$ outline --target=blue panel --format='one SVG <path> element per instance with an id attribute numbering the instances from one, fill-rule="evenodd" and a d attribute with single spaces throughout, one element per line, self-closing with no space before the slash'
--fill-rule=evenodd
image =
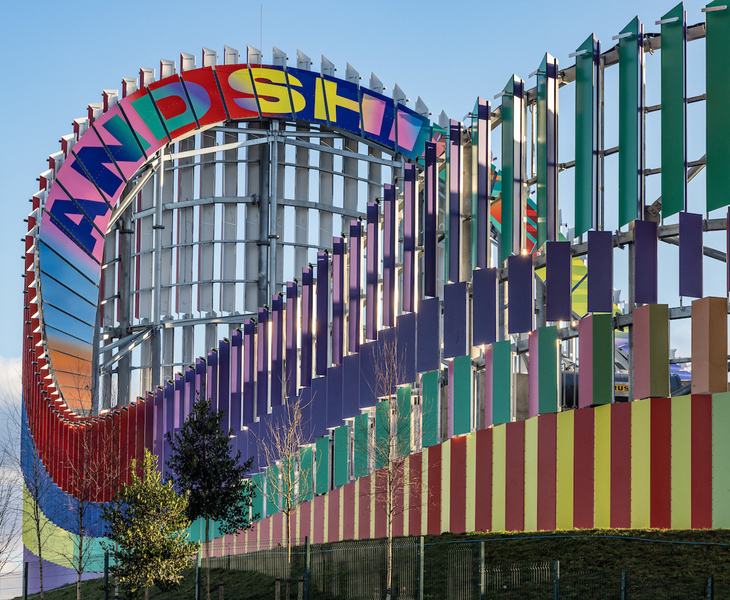
<path id="1" fill-rule="evenodd" d="M 496 341 L 497 325 L 497 269 L 475 269 L 472 276 L 472 342 L 473 346 L 489 344 Z"/>
<path id="2" fill-rule="evenodd" d="M 229 428 L 229 413 L 230 391 L 230 342 L 226 340 L 220 340 L 218 350 L 218 359 L 219 363 L 218 370 L 218 409 L 224 413 L 222 424 L 225 428 Z"/>
<path id="3" fill-rule="evenodd" d="M 284 316 L 284 299 L 277 295 L 272 298 L 272 312 L 271 316 L 272 324 L 271 355 L 271 407 L 282 405 L 284 390 L 284 357 L 283 352 Z"/>
<path id="4" fill-rule="evenodd" d="M 248 457 L 253 457 L 253 461 L 251 473 L 255 473 L 260 471 L 258 445 L 258 439 L 260 427 L 260 422 L 252 422 L 247 425 L 248 437 Z"/>
<path id="5" fill-rule="evenodd" d="M 242 379 L 242 334 L 240 330 L 235 330 L 232 335 L 231 346 L 231 384 L 229 408 L 230 414 L 230 427 L 236 432 L 240 431 L 242 423 L 241 424 Z"/>
<path id="6" fill-rule="evenodd" d="M 255 325 L 248 320 L 244 323 L 243 362 L 242 370 L 243 376 L 242 424 L 246 425 L 254 421 L 255 387 Z"/>
<path id="7" fill-rule="evenodd" d="M 327 418 L 327 379 L 324 377 L 317 377 L 312 380 L 311 392 L 312 396 L 311 405 L 311 417 L 313 433 L 313 437 L 320 437 L 327 434 L 327 428 L 326 424 Z"/>
<path id="8" fill-rule="evenodd" d="M 467 346 L 467 282 L 444 285 L 444 327 L 443 332 L 444 358 L 451 358 L 465 355 Z"/>
<path id="9" fill-rule="evenodd" d="M 416 379 L 415 351 L 416 317 L 416 313 L 407 313 L 398 317 L 397 322 L 397 352 L 400 363 L 398 373 L 398 384 L 413 383 Z"/>
<path id="10" fill-rule="evenodd" d="M 546 321 L 568 321 L 572 319 L 571 300 L 571 253 L 570 242 L 564 241 L 548 241 L 546 245 Z"/>
<path id="11" fill-rule="evenodd" d="M 422 299 L 418 305 L 417 322 L 416 368 L 419 373 L 433 371 L 439 369 L 440 355 L 439 325 L 440 321 L 440 302 L 438 298 Z"/>
<path id="12" fill-rule="evenodd" d="M 360 353 L 346 356 L 343 360 L 343 393 L 342 416 L 345 419 L 351 418 L 360 414 L 359 406 L 360 388 Z"/>
<path id="13" fill-rule="evenodd" d="M 375 386 L 376 366 L 377 342 L 368 342 L 361 345 L 359 354 L 360 360 L 359 408 L 362 409 L 374 406 L 376 402 Z"/>
<path id="14" fill-rule="evenodd" d="M 317 307 L 316 314 L 316 375 L 321 376 L 325 375 L 329 366 L 328 357 L 329 335 L 329 309 L 330 287 L 329 258 L 326 253 L 320 252 L 317 256 L 317 295 L 316 303 Z"/>
<path id="15" fill-rule="evenodd" d="M 635 249 L 635 265 L 634 269 L 635 289 L 635 302 L 646 304 L 657 304 L 657 287 L 658 283 L 657 258 L 657 223 L 652 221 L 636 221 L 634 229 Z"/>
<path id="16" fill-rule="evenodd" d="M 532 260 L 531 255 L 513 255 L 508 258 L 508 325 L 509 333 L 524 333 L 532 331 L 533 327 L 534 299 L 533 287 L 534 279 Z"/>
<path id="17" fill-rule="evenodd" d="M 312 396 L 310 387 L 308 387 L 299 389 L 300 407 L 302 415 L 302 431 L 305 442 L 303 443 L 310 443 L 314 439 L 313 432 L 312 407 Z"/>
<path id="18" fill-rule="evenodd" d="M 360 96 L 361 109 L 363 116 L 363 135 L 367 138 L 372 139 L 389 147 L 395 146 L 395 105 L 392 99 L 362 87 L 360 89 Z"/>
<path id="19" fill-rule="evenodd" d="M 702 297 L 703 287 L 703 222 L 702 215 L 681 212 L 679 216 L 679 295 L 698 298 Z"/>
<path id="20" fill-rule="evenodd" d="M 381 330 L 379 333 L 377 343 L 377 357 L 380 373 L 387 374 L 387 370 L 391 368 L 391 365 L 386 365 L 384 361 L 392 360 L 392 349 L 396 352 L 396 361 L 398 361 L 397 350 L 397 328 L 393 327 L 392 328 Z M 395 381 L 387 377 L 380 377 L 381 381 L 377 381 L 378 376 L 374 382 L 376 395 L 381 398 L 387 395 L 395 394 Z M 384 385 L 392 385 L 392 389 L 378 389 Z"/>
<path id="21" fill-rule="evenodd" d="M 327 428 L 335 428 L 340 426 L 344 423 L 342 419 L 343 413 L 343 393 L 342 389 L 343 383 L 343 367 L 339 365 L 327 369 L 327 393 L 326 422 Z"/>
<path id="22" fill-rule="evenodd" d="M 302 286 L 301 313 L 302 324 L 301 327 L 300 384 L 303 388 L 311 385 L 312 375 L 312 332 L 313 310 L 313 276 L 312 269 L 303 269 L 302 274 Z"/>
<path id="23" fill-rule="evenodd" d="M 587 305 L 588 312 L 612 312 L 613 300 L 613 248 L 612 235 L 610 231 L 588 231 L 587 256 L 588 260 Z"/>
<path id="24" fill-rule="evenodd" d="M 259 308 L 258 313 L 257 356 L 256 406 L 257 416 L 260 417 L 268 412 L 268 392 L 269 358 L 268 330 L 269 312 L 264 308 Z"/>

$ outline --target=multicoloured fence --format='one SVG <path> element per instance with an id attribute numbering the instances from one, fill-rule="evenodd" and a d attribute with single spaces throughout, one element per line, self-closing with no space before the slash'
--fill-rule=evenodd
<path id="1" fill-rule="evenodd" d="M 242 457 L 255 456 L 253 480 L 263 491 L 268 469 L 259 441 L 297 397 L 306 411 L 305 445 L 298 461 L 311 479 L 293 517 L 293 535 L 318 543 L 385 536 L 381 462 L 369 452 L 382 442 L 384 401 L 395 401 L 407 427 L 398 433 L 399 453 L 406 456 L 393 524 L 395 535 L 607 527 L 705 528 L 730 526 L 730 482 L 723 466 L 730 456 L 727 380 L 727 298 L 703 297 L 703 255 L 728 262 L 726 252 L 704 248 L 704 232 L 727 232 L 727 203 L 730 115 L 725 109 L 730 78 L 730 11 L 717 0 L 706 7 L 706 22 L 688 28 L 681 3 L 661 19 L 661 35 L 645 36 L 637 18 L 618 37 L 618 45 L 603 53 L 593 35 L 577 50 L 575 65 L 563 70 L 546 54 L 531 90 L 516 76 L 504 87 L 500 109 L 479 98 L 465 124 L 443 117 L 437 125 L 407 107 L 398 87 L 393 100 L 360 85 L 350 72 L 346 81 L 300 69 L 258 63 L 217 65 L 207 50 L 200 70 L 183 54 L 179 73 L 156 82 L 144 68 L 138 81 L 126 80 L 122 99 L 107 93 L 49 160 L 30 214 L 25 245 L 24 413 L 23 448 L 27 506 L 39 506 L 47 526 L 40 544 L 31 526 L 25 528 L 26 559 L 42 550 L 47 574 L 70 580 L 85 546 L 92 557 L 103 536 L 99 509 L 128 478 L 128 463 L 149 448 L 164 462 L 170 453 L 164 433 L 178 431 L 199 395 L 224 412 Z M 359 180 L 349 161 L 361 156 L 392 170 L 389 183 L 366 178 L 369 198 L 341 211 L 343 233 L 312 249 L 315 261 L 283 285 L 277 275 L 277 219 L 257 211 L 271 200 L 275 216 L 278 179 L 266 180 L 247 197 L 223 194 L 187 200 L 172 196 L 185 186 L 183 167 L 207 169 L 205 156 L 222 154 L 220 162 L 268 164 L 267 154 L 226 155 L 240 146 L 265 148 L 275 157 L 286 133 L 341 139 L 342 172 Z M 260 300 L 255 314 L 221 300 L 222 318 L 212 312 L 213 288 L 200 288 L 198 310 L 206 313 L 206 354 L 194 363 L 163 362 L 175 344 L 166 314 L 185 322 L 190 308 L 189 287 L 212 283 L 214 262 L 205 245 L 230 243 L 238 228 L 216 230 L 204 204 L 237 204 L 240 199 L 250 220 L 266 224 L 246 231 L 246 242 L 269 248 L 269 258 L 246 266 L 274 272 L 256 291 Z M 138 399 L 93 417 L 101 402 L 97 370 L 128 379 L 132 368 L 122 355 L 151 339 L 150 361 L 183 371 L 151 382 Z M 670 397 L 670 321 L 692 317 L 691 395 Z M 249 533 L 227 537 L 215 547 L 230 555 L 283 536 L 283 516 L 259 494 L 253 511 L 263 516 Z M 604 148 L 599 95 L 604 69 L 619 64 L 619 147 Z M 575 83 L 575 161 L 557 161 L 558 84 Z M 706 159 L 687 162 L 685 110 L 692 101 L 706 102 Z M 686 42 L 706 40 L 707 91 L 700 99 L 686 97 Z M 678 290 L 664 291 L 658 261 L 658 241 L 678 244 L 679 294 L 693 306 L 660 304 Z M 619 154 L 618 231 L 606 231 L 603 158 Z M 135 266 L 135 298 L 156 296 L 155 309 L 126 318 L 128 288 L 109 286 L 115 269 L 124 270 L 128 256 Z M 648 169 L 644 163 L 642 119 L 661 109 L 661 169 Z M 647 52 L 661 50 L 661 107 L 644 107 L 643 76 Z M 557 175 L 568 168 L 575 172 L 574 227 L 560 229 Z M 618 311 L 614 290 L 614 251 L 629 247 L 629 302 Z M 707 217 L 687 212 L 687 181 L 706 169 Z M 182 240 L 187 225 L 160 217 L 162 210 L 192 209 L 186 218 L 192 235 L 194 214 L 211 238 L 173 244 L 172 231 Z M 133 253 L 124 226 L 138 222 L 144 236 L 158 236 L 159 245 Z M 649 206 L 644 195 L 645 178 L 661 172 L 662 200 Z M 501 127 L 501 177 L 493 170 L 491 133 Z M 626 377 L 626 397 L 619 403 L 613 387 L 617 368 Z M 386 390 L 376 383 L 395 355 L 396 368 Z M 185 291 L 169 278 L 172 268 L 184 269 Z M 218 150 L 215 145 L 241 123 L 247 125 Z M 216 342 L 218 320 L 230 326 L 228 337 Z M 158 192 L 153 203 L 144 194 L 150 176 Z M 626 351 L 617 348 L 618 330 L 628 330 Z M 201 281 L 191 282 L 193 256 L 197 256 Z M 184 145 L 198 136 L 205 141 L 200 152 Z M 285 158 L 271 159 L 272 173 L 287 167 Z M 527 173 L 528 136 L 536 147 Z M 298 147 L 323 152 L 330 142 Z M 186 244 L 201 245 L 198 254 L 185 255 Z M 527 126 L 527 106 L 536 113 L 533 128 Z M 220 278 L 215 284 L 234 285 L 244 280 Z M 327 175 L 335 163 L 320 162 L 319 169 Z M 323 200 L 321 215 L 335 210 Z M 297 162 L 301 177 L 311 165 Z M 100 568 L 91 558 L 83 570 Z M 565 399 L 570 384 L 575 404 Z"/>

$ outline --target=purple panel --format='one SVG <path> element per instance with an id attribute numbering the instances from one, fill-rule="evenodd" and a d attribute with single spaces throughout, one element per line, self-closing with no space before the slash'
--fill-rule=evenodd
<path id="1" fill-rule="evenodd" d="M 528 341 L 528 354 L 529 358 L 528 371 L 528 416 L 533 417 L 539 415 L 539 329 L 531 332 Z"/>
<path id="2" fill-rule="evenodd" d="M 342 415 L 343 419 L 348 419 L 360 415 L 359 405 L 360 387 L 360 353 L 344 356 L 343 363 L 343 394 Z M 361 346 L 361 353 L 364 346 Z"/>
<path id="3" fill-rule="evenodd" d="M 298 283 L 289 281 L 286 285 L 286 354 L 285 367 L 286 395 L 289 399 L 295 396 L 297 389 L 297 358 L 298 352 L 297 345 L 298 319 Z"/>
<path id="4" fill-rule="evenodd" d="M 348 346 L 350 352 L 358 352 L 360 344 L 360 308 L 361 286 L 361 262 L 362 258 L 361 245 L 362 228 L 358 220 L 351 220 L 350 227 L 350 235 L 349 250 L 350 254 L 349 277 L 349 342 Z"/>
<path id="5" fill-rule="evenodd" d="M 249 430 L 239 430 L 241 429 L 235 431 L 235 452 L 240 452 L 239 465 L 243 465 L 246 460 L 250 457 L 248 444 L 249 438 Z"/>
<path id="6" fill-rule="evenodd" d="M 326 253 L 321 252 L 317 254 L 317 290 L 316 303 L 317 307 L 316 312 L 316 375 L 321 376 L 326 374 L 329 363 L 328 359 L 329 335 L 329 307 L 330 287 L 329 258 Z"/>
<path id="7" fill-rule="evenodd" d="M 241 330 L 235 330 L 232 335 L 231 346 L 231 360 L 230 375 L 231 385 L 229 409 L 230 415 L 230 426 L 235 432 L 239 432 L 242 426 L 241 417 L 242 413 L 241 409 L 242 393 L 242 346 L 243 340 Z"/>
<path id="8" fill-rule="evenodd" d="M 202 358 L 197 358 L 195 366 L 195 401 L 196 401 L 204 397 L 206 377 L 206 360 Z"/>
<path id="9" fill-rule="evenodd" d="M 461 155 L 460 151 L 461 141 L 461 123 L 451 119 L 450 123 L 449 148 L 449 189 L 448 216 L 449 220 L 448 235 L 448 280 L 454 282 L 460 282 L 460 259 L 461 199 L 460 187 L 461 173 Z"/>
<path id="10" fill-rule="evenodd" d="M 192 411 L 192 407 L 195 400 L 195 369 L 192 367 L 188 367 L 185 371 L 184 378 L 185 376 L 184 395 L 184 403 L 182 417 L 183 422 Z"/>
<path id="11" fill-rule="evenodd" d="M 363 409 L 371 407 L 376 404 L 376 391 L 375 386 L 377 351 L 377 341 L 362 344 L 359 354 L 359 366 L 360 370 L 359 385 L 359 408 Z"/>
<path id="12" fill-rule="evenodd" d="M 416 313 L 407 313 L 398 317 L 397 322 L 397 351 L 399 363 L 398 376 L 398 384 L 414 383 L 416 380 L 415 347 L 416 343 Z"/>
<path id="13" fill-rule="evenodd" d="M 698 298 L 702 297 L 703 287 L 703 222 L 702 215 L 680 212 L 679 217 L 679 295 Z"/>
<path id="14" fill-rule="evenodd" d="M 490 344 L 496 341 L 497 323 L 497 270 L 480 268 L 473 271 L 472 280 L 472 345 L 478 345 Z"/>
<path id="15" fill-rule="evenodd" d="M 394 317 L 395 309 L 396 255 L 396 190 L 394 185 L 384 184 L 384 218 L 383 243 L 383 327 L 392 327 L 395 323 Z"/>
<path id="16" fill-rule="evenodd" d="M 152 452 L 154 452 L 155 436 L 155 430 L 154 426 L 155 420 L 155 406 L 154 395 L 149 391 L 146 396 L 145 407 L 145 430 L 144 434 L 145 442 L 145 448 L 149 449 Z"/>
<path id="17" fill-rule="evenodd" d="M 547 241 L 546 246 L 546 321 L 569 321 L 572 317 L 571 294 L 571 257 L 570 242 Z"/>
<path id="18" fill-rule="evenodd" d="M 257 441 L 255 445 L 256 461 L 258 465 L 258 469 L 262 470 L 268 466 L 264 449 L 270 440 L 270 432 L 271 414 L 263 414 L 260 418 L 258 425 L 256 436 Z"/>
<path id="19" fill-rule="evenodd" d="M 244 324 L 243 341 L 243 379 L 242 422 L 244 426 L 254 422 L 255 386 L 255 353 L 256 349 L 255 344 L 255 325 L 251 320 L 246 320 Z"/>
<path id="20" fill-rule="evenodd" d="M 159 387 L 155 390 L 154 397 L 154 443 L 153 452 L 159 457 L 163 457 L 164 423 L 164 406 L 163 389 Z M 162 472 L 161 470 L 162 460 L 158 461 L 158 471 Z"/>
<path id="21" fill-rule="evenodd" d="M 528 253 L 521 255 L 513 255 L 508 258 L 508 325 L 509 333 L 525 333 L 531 331 L 533 327 L 534 299 L 533 285 L 534 281 L 532 258 Z"/>
<path id="22" fill-rule="evenodd" d="M 302 431 L 304 438 L 304 443 L 311 443 L 314 438 L 312 434 L 313 423 L 312 420 L 312 401 L 311 388 L 309 387 L 299 389 L 300 404 L 302 416 Z"/>
<path id="23" fill-rule="evenodd" d="M 397 328 L 394 327 L 382 330 L 378 334 L 376 359 L 380 365 L 383 357 L 387 355 L 384 350 L 386 346 L 391 346 L 397 344 Z M 394 381 L 378 382 L 377 379 L 372 382 L 375 388 L 375 392 L 378 397 L 395 394 L 395 387 L 396 383 Z M 383 383 L 391 385 L 391 389 L 378 389 L 379 385 L 382 387 Z"/>
<path id="24" fill-rule="evenodd" d="M 451 358 L 465 355 L 467 347 L 467 282 L 456 283 L 444 285 L 444 297 L 443 358 Z"/>
<path id="25" fill-rule="evenodd" d="M 260 423 L 256 422 L 252 422 L 247 425 L 247 445 L 248 457 L 253 457 L 253 462 L 250 474 L 254 474 L 258 472 L 260 468 L 259 463 L 259 458 L 257 438 L 260 430 Z"/>
<path id="26" fill-rule="evenodd" d="M 223 427 L 230 427 L 229 414 L 230 392 L 230 344 L 228 340 L 222 340 L 219 342 L 218 355 L 218 410 L 223 411 L 224 415 L 222 421 Z"/>
<path id="27" fill-rule="evenodd" d="M 612 312 L 613 300 L 613 248 L 612 235 L 610 231 L 589 231 L 587 244 L 588 254 L 587 308 L 588 312 Z"/>
<path id="28" fill-rule="evenodd" d="M 269 354 L 268 331 L 269 313 L 265 308 L 259 308 L 258 313 L 257 336 L 257 361 L 256 365 L 257 369 L 256 388 L 256 416 L 259 417 L 268 413 L 268 394 Z"/>
<path id="29" fill-rule="evenodd" d="M 218 354 L 217 349 L 213 349 L 208 352 L 206 366 L 206 377 L 205 396 L 210 402 L 212 411 L 214 412 L 218 410 L 218 390 L 217 386 L 218 380 Z"/>
<path id="30" fill-rule="evenodd" d="M 320 437 L 327 434 L 326 420 L 327 416 L 327 379 L 324 377 L 317 377 L 312 380 L 311 392 L 312 396 L 311 405 L 311 417 L 313 438 Z"/>
<path id="31" fill-rule="evenodd" d="M 488 255 L 490 226 L 489 209 L 488 201 L 491 170 L 490 165 L 490 136 L 489 132 L 491 107 L 490 102 L 478 97 L 478 112 L 477 117 L 478 121 L 477 172 L 477 215 L 478 221 L 476 225 L 477 245 L 477 267 L 483 269 L 489 267 L 489 259 Z"/>
<path id="32" fill-rule="evenodd" d="M 411 163 L 406 163 L 404 175 L 404 197 L 403 220 L 403 312 L 413 312 L 415 307 L 415 222 L 416 198 L 415 165 Z"/>
<path id="33" fill-rule="evenodd" d="M 366 339 L 373 340 L 377 338 L 378 317 L 377 313 L 379 301 L 378 294 L 379 237 L 379 205 L 375 203 L 367 203 L 367 234 L 366 294 L 365 312 L 366 324 Z"/>
<path id="34" fill-rule="evenodd" d="M 345 244 L 343 239 L 336 236 L 333 240 L 332 276 L 333 280 L 332 303 L 332 363 L 341 365 L 344 352 L 344 264 Z"/>
<path id="35" fill-rule="evenodd" d="M 174 378 L 174 407 L 173 426 L 175 432 L 179 431 L 185 418 L 184 409 L 184 391 L 185 381 L 182 375 L 178 373 Z"/>
<path id="36" fill-rule="evenodd" d="M 174 432 L 174 417 L 175 401 L 174 386 L 171 381 L 166 381 L 164 385 L 163 400 L 164 410 L 163 453 L 162 462 L 169 460 L 171 451 L 170 445 L 165 434 Z M 165 465 L 163 473 L 169 476 L 169 471 Z"/>
<path id="37" fill-rule="evenodd" d="M 425 173 L 424 186 L 425 206 L 424 229 L 424 295 L 432 297 L 437 296 L 437 276 L 436 272 L 437 258 L 437 215 L 438 181 L 436 143 L 426 142 L 425 147 Z"/>
<path id="38" fill-rule="evenodd" d="M 634 227 L 635 260 L 634 267 L 635 302 L 642 304 L 657 304 L 657 285 L 658 281 L 657 260 L 657 223 L 650 221 L 636 221 Z"/>
<path id="39" fill-rule="evenodd" d="M 283 391 L 283 367 L 284 359 L 283 355 L 284 301 L 282 297 L 277 295 L 272 298 L 272 330 L 271 353 L 271 403 L 272 407 L 279 406 L 282 404 Z"/>
<path id="40" fill-rule="evenodd" d="M 440 361 L 440 318 L 441 314 L 439 298 L 432 298 L 420 301 L 417 316 L 417 344 L 416 349 L 417 371 L 421 373 L 438 370 Z"/>
<path id="41" fill-rule="evenodd" d="M 312 331 L 313 309 L 313 274 L 311 269 L 303 269 L 302 274 L 302 294 L 301 307 L 302 313 L 300 367 L 301 365 L 300 386 L 307 387 L 311 385 L 312 375 Z"/>
<path id="42" fill-rule="evenodd" d="M 327 393 L 326 422 L 327 428 L 334 428 L 343 425 L 343 367 L 339 365 L 328 368 L 326 377 L 327 385 Z"/>

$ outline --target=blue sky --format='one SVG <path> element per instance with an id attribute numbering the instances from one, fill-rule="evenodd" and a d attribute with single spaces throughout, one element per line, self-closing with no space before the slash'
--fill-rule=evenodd
<path id="1" fill-rule="evenodd" d="M 263 49 L 265 62 L 270 61 L 272 44 L 287 52 L 294 67 L 298 48 L 310 56 L 318 69 L 321 54 L 333 61 L 343 76 L 347 61 L 359 71 L 366 85 L 372 70 L 390 90 L 397 82 L 414 104 L 419 94 L 436 117 L 441 110 L 459 121 L 472 107 L 477 95 L 492 100 L 514 72 L 527 80 L 547 51 L 558 58 L 562 67 L 574 64 L 568 57 L 593 31 L 606 49 L 616 43 L 610 40 L 635 16 L 638 7 L 647 31 L 659 31 L 653 23 L 674 6 L 672 2 L 615 0 L 611 2 L 442 2 L 328 1 L 312 3 L 289 1 L 239 2 L 146 2 L 134 1 L 111 5 L 95 2 L 66 2 L 12 3 L 0 24 L 0 42 L 6 60 L 5 79 L 0 100 L 5 132 L 0 151 L 1 234 L 3 292 L 0 296 L 0 371 L 21 355 L 21 267 L 22 243 L 30 198 L 37 189 L 36 176 L 47 168 L 47 156 L 59 149 L 59 139 L 70 131 L 73 118 L 85 116 L 87 103 L 100 101 L 102 89 L 119 89 L 122 77 L 136 77 L 141 66 L 158 69 L 160 58 L 178 60 L 180 51 L 196 54 L 199 66 L 202 46 L 222 53 L 224 44 L 238 49 L 245 56 L 246 43 Z M 561 125 L 572 121 L 572 91 L 561 95 Z M 704 3 L 687 2 L 689 24 L 704 20 L 700 10 Z M 561 160 L 573 159 L 571 135 L 561 134 Z M 704 91 L 704 72 L 696 68 L 689 85 Z M 561 187 L 563 205 L 572 206 L 572 197 Z"/>

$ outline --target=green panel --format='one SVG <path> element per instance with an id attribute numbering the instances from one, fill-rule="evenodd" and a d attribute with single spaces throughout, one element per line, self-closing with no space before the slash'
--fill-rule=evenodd
<path id="1" fill-rule="evenodd" d="M 389 415 L 390 401 L 383 401 L 376 404 L 376 418 L 375 429 L 376 433 L 375 444 L 375 468 L 378 469 L 386 466 L 389 455 L 389 443 L 390 437 L 389 433 L 390 429 Z"/>
<path id="2" fill-rule="evenodd" d="M 730 471 L 727 467 L 730 462 L 730 438 L 727 434 L 730 429 L 730 393 L 713 394 L 712 401 L 712 463 L 713 467 L 712 478 L 712 528 L 730 528 Z"/>
<path id="3" fill-rule="evenodd" d="M 679 18 L 676 22 L 661 24 L 661 187 L 662 217 L 664 218 L 685 210 L 686 192 L 686 66 L 685 15 L 684 6 L 682 2 L 661 18 L 663 19 Z"/>
<path id="4" fill-rule="evenodd" d="M 514 76 L 504 88 L 504 94 L 502 104 L 502 174 L 500 246 L 499 250 L 500 262 L 505 261 L 513 252 L 513 218 L 514 188 L 513 184 L 515 173 L 515 169 L 520 167 L 514 164 L 514 148 L 515 142 L 513 133 L 515 117 L 514 104 Z"/>
<path id="5" fill-rule="evenodd" d="M 362 414 L 354 418 L 354 433 L 355 437 L 354 450 L 354 475 L 356 479 L 368 475 L 368 458 L 369 454 L 368 439 L 368 428 L 369 420 L 367 414 Z"/>
<path id="6" fill-rule="evenodd" d="M 334 429 L 334 488 L 339 487 L 348 483 L 349 477 L 348 459 L 349 435 L 349 427 L 346 425 Z"/>
<path id="7" fill-rule="evenodd" d="M 598 42 L 592 33 L 576 51 L 587 51 L 576 58 L 576 117 L 575 130 L 576 134 L 575 151 L 575 233 L 576 237 L 584 234 L 593 227 L 594 213 L 594 196 L 595 186 L 594 159 L 596 123 L 596 90 L 594 78 L 594 63 L 593 58 L 594 46 Z"/>
<path id="8" fill-rule="evenodd" d="M 398 409 L 397 422 L 397 448 L 399 456 L 405 456 L 410 453 L 411 441 L 411 386 L 407 385 L 397 389 L 397 405 Z"/>
<path id="9" fill-rule="evenodd" d="M 454 375 L 453 390 L 453 403 L 454 401 L 453 414 L 454 421 L 453 428 L 453 435 L 461 435 L 471 432 L 471 401 L 472 383 L 471 378 L 472 374 L 471 361 L 471 356 L 454 357 L 453 377 Z"/>
<path id="10" fill-rule="evenodd" d="M 280 511 L 279 510 L 280 495 L 279 492 L 280 487 L 279 478 L 279 468 L 275 465 L 271 465 L 266 470 L 267 497 L 266 500 L 266 515 L 270 516 Z"/>
<path id="11" fill-rule="evenodd" d="M 650 342 L 651 346 L 650 355 L 651 362 L 650 367 L 651 376 L 650 389 L 652 397 L 665 397 L 670 396 L 669 345 L 669 328 L 668 305 L 662 304 L 650 305 Z"/>
<path id="12" fill-rule="evenodd" d="M 641 28 L 641 22 L 636 16 L 620 33 L 632 35 L 619 39 L 619 227 L 623 226 L 639 217 L 638 213 L 640 182 L 640 141 L 641 121 L 640 117 L 641 71 L 641 57 L 637 39 Z"/>
<path id="13" fill-rule="evenodd" d="M 478 230 L 481 225 L 478 221 L 478 137 L 479 133 L 478 126 L 479 99 L 477 99 L 471 114 L 471 255 L 471 264 L 467 272 L 471 272 L 478 265 Z"/>
<path id="14" fill-rule="evenodd" d="M 512 369 L 511 342 L 508 340 L 493 343 L 493 369 L 492 373 L 493 387 L 492 391 L 493 405 L 493 423 L 496 424 L 506 423 L 511 421 L 511 373 Z"/>
<path id="15" fill-rule="evenodd" d="M 558 409 L 558 332 L 556 326 L 539 328 L 538 337 L 538 414 L 556 413 Z"/>
<path id="16" fill-rule="evenodd" d="M 730 186 L 730 113 L 727 106 L 730 95 L 730 10 L 725 9 L 706 13 L 706 103 L 706 187 L 707 211 L 726 206 L 730 203 L 730 196 L 728 192 Z M 707 4 L 708 8 L 728 5 L 727 0 L 715 0 Z"/>
<path id="17" fill-rule="evenodd" d="M 422 391 L 423 395 L 422 408 L 422 447 L 435 446 L 438 442 L 438 425 L 439 403 L 439 390 L 438 371 L 432 371 L 422 374 Z"/>
<path id="18" fill-rule="evenodd" d="M 329 460 L 329 436 L 324 436 L 316 439 L 316 449 L 315 494 L 322 494 L 329 491 L 329 473 L 330 469 Z"/>
<path id="19" fill-rule="evenodd" d="M 614 350 L 612 317 L 611 313 L 593 313 L 593 405 L 611 404 L 613 397 L 613 375 L 614 359 L 613 354 Z"/>
<path id="20" fill-rule="evenodd" d="M 252 502 L 252 512 L 253 516 L 258 515 L 259 518 L 263 518 L 264 512 L 264 495 L 263 491 L 264 487 L 264 473 L 260 473 L 252 476 L 252 479 L 255 491 L 255 495 Z M 204 528 L 204 522 L 201 528 L 201 534 L 204 540 L 205 533 Z"/>
<path id="21" fill-rule="evenodd" d="M 311 500 L 313 495 L 313 454 L 311 446 L 300 449 L 300 469 L 298 478 L 299 488 L 299 498 L 300 502 Z"/>

